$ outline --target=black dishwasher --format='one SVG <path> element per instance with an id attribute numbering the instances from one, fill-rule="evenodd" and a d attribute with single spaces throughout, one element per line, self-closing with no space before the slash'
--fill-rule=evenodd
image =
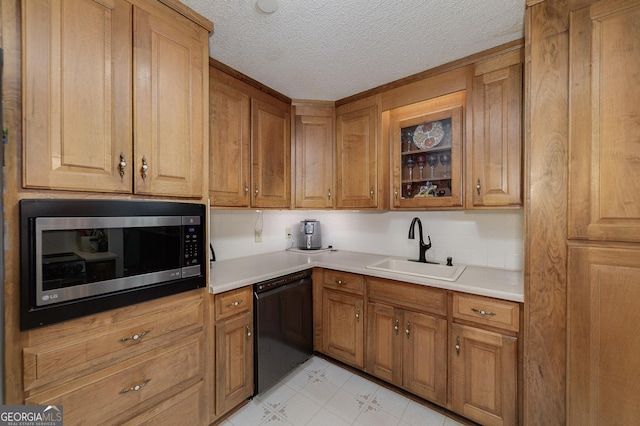
<path id="1" fill-rule="evenodd" d="M 313 349 L 312 292 L 311 269 L 255 284 L 254 289 L 254 307 L 255 311 L 254 322 L 255 350 L 254 354 L 255 394 L 260 393 L 269 388 L 288 373 L 311 356 Z"/>

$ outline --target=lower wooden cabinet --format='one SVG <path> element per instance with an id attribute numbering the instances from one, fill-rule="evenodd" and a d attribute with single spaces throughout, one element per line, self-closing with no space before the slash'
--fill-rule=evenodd
<path id="1" fill-rule="evenodd" d="M 368 304 L 367 339 L 367 372 L 424 398 L 442 405 L 446 405 L 446 375 L 447 345 L 447 320 L 423 313 L 413 312 L 382 303 L 377 302 Z"/>
<path id="2" fill-rule="evenodd" d="M 27 343 L 23 351 L 25 404 L 63 404 L 65 425 L 88 424 L 139 424 L 176 425 L 172 407 L 192 407 L 186 415 L 189 424 L 200 424 L 206 421 L 204 378 L 205 355 L 204 336 L 203 289 L 176 295 L 28 331 L 25 335 Z"/>
<path id="3" fill-rule="evenodd" d="M 364 277 L 361 275 L 325 269 L 322 274 L 318 272 L 316 276 L 322 276 L 322 351 L 328 355 L 334 358 L 358 368 L 364 369 L 364 327 L 365 322 L 364 285 Z"/>
<path id="4" fill-rule="evenodd" d="M 485 425 L 517 425 L 517 342 L 516 338 L 474 327 L 457 324 L 452 324 L 450 350 L 451 365 L 452 409 L 466 417 Z"/>
<path id="5" fill-rule="evenodd" d="M 216 319 L 215 330 L 215 391 L 216 417 L 223 415 L 240 404 L 254 393 L 254 364 L 253 353 L 254 349 L 252 291 L 251 286 L 215 295 L 215 315 Z"/>
<path id="6" fill-rule="evenodd" d="M 323 297 L 323 352 L 332 357 L 358 368 L 364 368 L 364 302 L 362 296 L 352 295 L 329 290 L 325 290 Z"/>

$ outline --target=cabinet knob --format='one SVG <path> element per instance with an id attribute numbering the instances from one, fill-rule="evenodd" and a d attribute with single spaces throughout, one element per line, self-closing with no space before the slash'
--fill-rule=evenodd
<path id="1" fill-rule="evenodd" d="M 331 192 L 331 188 L 329 188 L 328 191 L 328 200 L 331 200 L 332 193 Z"/>
<path id="2" fill-rule="evenodd" d="M 237 301 L 236 301 L 226 304 L 225 307 L 227 307 L 227 308 L 239 306 L 243 301 L 242 299 Z"/>
<path id="3" fill-rule="evenodd" d="M 118 165 L 119 173 L 121 177 L 122 178 L 123 178 L 125 173 L 125 169 L 127 165 L 124 153 L 121 153 L 120 156 L 120 161 Z"/>
<path id="4" fill-rule="evenodd" d="M 249 325 L 246 325 L 246 332 L 247 340 L 249 340 L 252 334 L 250 330 Z"/>
<path id="5" fill-rule="evenodd" d="M 460 338 L 458 335 L 456 338 L 456 346 L 455 344 L 456 355 L 459 356 L 460 348 Z"/>
<path id="6" fill-rule="evenodd" d="M 374 196 L 374 190 L 373 186 L 370 190 L 370 196 L 373 200 Z"/>
<path id="7" fill-rule="evenodd" d="M 360 316 L 360 308 L 358 308 L 360 307 L 356 308 L 356 312 L 355 317 L 357 322 L 359 322 Z"/>
<path id="8" fill-rule="evenodd" d="M 394 187 L 394 194 L 396 201 L 398 198 L 398 191 L 397 187 Z"/>
<path id="9" fill-rule="evenodd" d="M 394 331 L 397 336 L 399 332 L 399 320 L 395 319 L 397 320 L 395 320 Z"/>
<path id="10" fill-rule="evenodd" d="M 258 185 L 256 183 L 255 188 L 255 196 L 257 197 L 259 193 Z"/>
<path id="11" fill-rule="evenodd" d="M 348 284 L 348 281 L 339 280 L 335 280 L 336 284 L 340 285 L 344 285 Z"/>
<path id="12" fill-rule="evenodd" d="M 405 333 L 408 339 L 410 336 L 410 322 L 407 322 L 406 326 Z"/>
<path id="13" fill-rule="evenodd" d="M 245 196 L 247 196 L 248 195 L 249 189 L 248 185 L 246 183 L 244 184 L 244 188 Z"/>
<path id="14" fill-rule="evenodd" d="M 146 180 L 147 174 L 149 167 L 148 163 L 146 159 L 146 156 L 143 156 L 142 159 L 142 166 L 140 172 L 141 170 L 141 176 L 143 180 Z"/>
<path id="15" fill-rule="evenodd" d="M 478 197 L 479 195 L 480 197 L 481 185 L 480 180 L 478 177 L 476 187 Z"/>

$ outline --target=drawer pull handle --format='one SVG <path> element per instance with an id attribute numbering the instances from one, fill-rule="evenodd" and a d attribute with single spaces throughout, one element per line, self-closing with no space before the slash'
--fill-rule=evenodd
<path id="1" fill-rule="evenodd" d="M 394 330 L 396 335 L 398 335 L 399 331 L 399 320 L 396 319 L 395 321 Z"/>
<path id="2" fill-rule="evenodd" d="M 478 177 L 476 187 L 478 197 L 480 195 L 481 187 L 480 179 Z"/>
<path id="3" fill-rule="evenodd" d="M 143 382 L 139 384 L 133 386 L 129 388 L 121 390 L 119 393 L 121 394 L 125 394 L 131 392 L 136 392 L 138 391 L 147 384 L 150 380 L 151 379 L 148 379 Z"/>
<path id="4" fill-rule="evenodd" d="M 456 338 L 456 346 L 455 344 L 456 355 L 459 356 L 460 348 L 460 338 L 458 335 Z"/>
<path id="5" fill-rule="evenodd" d="M 348 283 L 348 281 L 339 280 L 335 280 L 336 284 L 341 285 L 347 285 Z"/>
<path id="6" fill-rule="evenodd" d="M 247 340 L 249 340 L 252 334 L 250 330 L 249 325 L 246 325 L 246 332 Z"/>
<path id="7" fill-rule="evenodd" d="M 483 316 L 495 316 L 496 314 L 496 313 L 488 311 L 476 309 L 477 308 L 471 308 L 471 310 L 475 313 L 477 313 Z"/>
<path id="8" fill-rule="evenodd" d="M 124 337 L 119 339 L 119 341 L 123 342 L 131 340 L 136 341 L 140 339 L 146 335 L 151 331 L 149 330 L 145 330 L 139 334 L 137 333 L 129 337 Z"/>
<path id="9" fill-rule="evenodd" d="M 331 188 L 329 188 L 328 191 L 328 200 L 331 200 L 332 192 L 331 193 Z"/>
<path id="10" fill-rule="evenodd" d="M 239 305 L 243 302 L 243 300 L 240 300 L 236 301 L 226 304 L 225 307 L 229 308 L 231 307 L 235 307 Z"/>
<path id="11" fill-rule="evenodd" d="M 405 333 L 408 339 L 410 336 L 410 322 L 407 322 L 406 326 Z"/>

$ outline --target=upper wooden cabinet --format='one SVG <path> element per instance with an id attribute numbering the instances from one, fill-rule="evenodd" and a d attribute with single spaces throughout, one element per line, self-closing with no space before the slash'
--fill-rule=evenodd
<path id="1" fill-rule="evenodd" d="M 466 208 L 497 207 L 520 207 L 522 203 L 522 104 L 523 89 L 522 82 L 522 51 L 519 49 L 475 64 L 472 93 L 473 130 L 467 134 L 467 153 L 466 190 Z"/>
<path id="2" fill-rule="evenodd" d="M 569 238 L 611 241 L 640 242 L 640 143 L 640 126 L 637 120 L 640 113 L 638 74 L 640 47 L 637 42 L 640 16 L 640 1 L 601 1 L 572 13 L 570 35 L 570 71 L 569 210 Z"/>
<path id="3" fill-rule="evenodd" d="M 38 1 L 23 2 L 24 115 L 23 164 L 23 186 L 30 188 L 129 193 L 190 197 L 202 197 L 203 144 L 207 131 L 205 126 L 208 43 L 211 22 L 205 21 L 205 27 L 156 2 L 144 1 L 127 2 L 119 0 L 104 2 L 81 0 L 56 2 Z"/>
<path id="4" fill-rule="evenodd" d="M 393 109 L 384 113 L 388 118 L 388 137 L 391 145 L 392 157 L 391 167 L 393 208 L 454 208 L 463 206 L 462 182 L 463 178 L 462 160 L 464 106 L 467 92 L 461 91 L 421 102 Z"/>
<path id="5" fill-rule="evenodd" d="M 210 139 L 211 147 L 209 155 L 210 167 L 209 186 L 211 205 L 216 206 L 226 206 L 249 207 L 250 203 L 249 187 L 250 183 L 250 135 L 251 129 L 250 118 L 250 97 L 239 90 L 211 78 L 209 95 L 210 103 Z"/>
<path id="6" fill-rule="evenodd" d="M 333 207 L 335 198 L 334 173 L 334 120 L 335 110 L 333 106 L 312 105 L 295 105 L 295 208 L 312 208 L 321 209 Z"/>
<path id="7" fill-rule="evenodd" d="M 210 115 L 209 184 L 211 205 L 221 207 L 291 208 L 291 128 L 290 105 L 280 100 L 266 94 L 219 69 L 223 65 L 215 63 L 210 68 Z"/>

